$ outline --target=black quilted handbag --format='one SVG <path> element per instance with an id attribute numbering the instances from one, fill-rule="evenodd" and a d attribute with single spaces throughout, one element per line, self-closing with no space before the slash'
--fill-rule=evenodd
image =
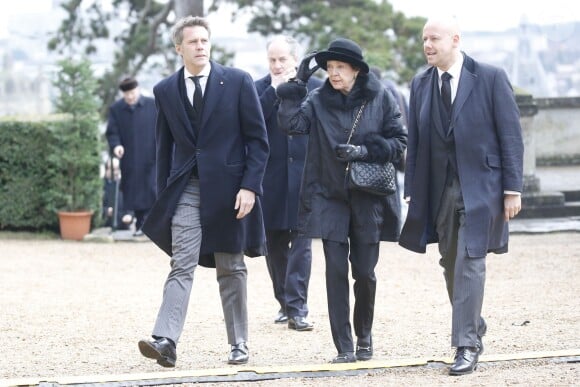
<path id="1" fill-rule="evenodd" d="M 366 192 L 376 195 L 386 196 L 396 192 L 396 171 L 392 162 L 378 163 L 373 163 L 361 161 L 351 161 L 347 166 L 348 184 L 349 188 Z M 365 105 L 366 101 L 360 108 L 351 130 L 347 143 L 349 143 L 355 130 Z"/>
<path id="2" fill-rule="evenodd" d="M 381 163 L 370 163 L 362 161 L 351 161 L 349 168 L 349 184 L 350 188 L 363 191 L 377 195 L 389 195 L 396 192 L 396 170 L 391 162 Z"/>

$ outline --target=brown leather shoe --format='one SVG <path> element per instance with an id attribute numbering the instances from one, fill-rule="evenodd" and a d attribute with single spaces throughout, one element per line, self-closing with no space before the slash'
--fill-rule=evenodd
<path id="1" fill-rule="evenodd" d="M 161 338 L 157 339 L 139 340 L 138 346 L 140 351 L 143 356 L 156 360 L 158 364 L 164 367 L 175 367 L 176 359 L 176 348 L 174 343 L 170 340 L 166 338 Z"/>
<path id="2" fill-rule="evenodd" d="M 246 364 L 249 359 L 249 350 L 246 343 L 239 343 L 231 346 L 231 351 L 228 360 L 228 364 L 232 364 L 236 365 L 241 364 Z"/>

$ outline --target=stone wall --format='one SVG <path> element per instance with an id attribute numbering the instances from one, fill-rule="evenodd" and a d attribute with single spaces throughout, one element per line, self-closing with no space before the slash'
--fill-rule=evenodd
<path id="1" fill-rule="evenodd" d="M 537 165 L 580 165 L 580 97 L 564 97 L 560 98 L 538 98 L 534 100 L 538 108 L 538 112 L 533 119 L 533 129 L 536 151 L 536 161 Z"/>

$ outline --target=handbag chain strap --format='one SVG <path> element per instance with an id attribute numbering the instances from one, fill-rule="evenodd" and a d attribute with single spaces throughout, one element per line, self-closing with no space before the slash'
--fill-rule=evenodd
<path id="1" fill-rule="evenodd" d="M 346 143 L 349 144 L 353 134 L 359 121 L 362 114 L 362 112 L 366 104 L 366 100 L 361 106 L 358 112 L 349 135 L 348 139 Z"/>
<path id="2" fill-rule="evenodd" d="M 353 124 L 347 141 L 346 144 L 349 144 L 353 134 L 358 124 L 364 108 L 366 104 L 366 101 L 364 101 L 359 110 Z M 350 166 L 350 162 L 348 162 L 345 168 L 345 179 L 348 175 L 348 173 Z"/>

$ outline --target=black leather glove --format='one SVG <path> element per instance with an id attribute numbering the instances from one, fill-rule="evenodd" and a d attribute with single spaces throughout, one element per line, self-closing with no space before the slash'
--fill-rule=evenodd
<path id="1" fill-rule="evenodd" d="M 303 99 L 308 93 L 306 85 L 309 79 L 312 75 L 315 72 L 321 67 L 316 64 L 312 69 L 309 65 L 317 52 L 315 51 L 304 56 L 298 68 L 296 75 L 287 82 L 279 85 L 276 89 L 277 96 L 282 99 Z"/>
<path id="2" fill-rule="evenodd" d="M 338 159 L 342 161 L 364 160 L 368 157 L 368 152 L 366 146 L 362 145 L 342 144 L 338 144 L 335 148 L 336 155 Z"/>
<path id="3" fill-rule="evenodd" d="M 306 84 L 292 79 L 289 81 L 281 84 L 276 88 L 276 92 L 277 96 L 281 99 L 288 99 L 301 100 L 307 95 L 307 91 Z"/>
<path id="4" fill-rule="evenodd" d="M 316 64 L 316 61 L 314 67 L 310 67 L 311 62 L 317 52 L 315 51 L 304 56 L 298 68 L 295 78 L 300 82 L 307 83 L 312 74 L 317 71 L 321 67 Z"/>

